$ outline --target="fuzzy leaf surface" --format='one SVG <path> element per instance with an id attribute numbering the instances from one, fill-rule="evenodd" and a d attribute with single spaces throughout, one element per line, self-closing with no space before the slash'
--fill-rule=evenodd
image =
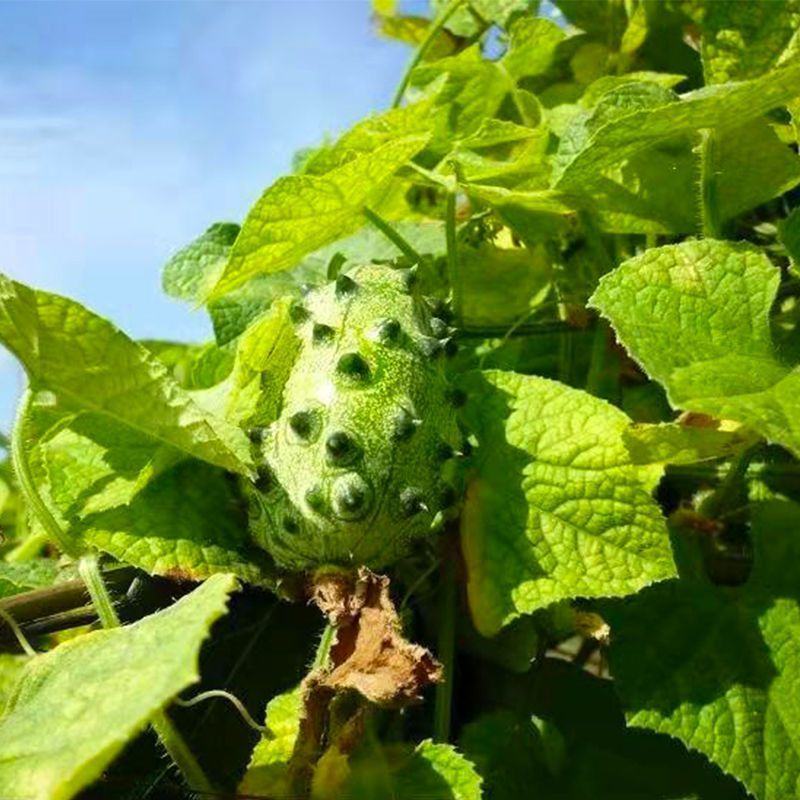
<path id="1" fill-rule="evenodd" d="M 647 590 L 634 600 L 608 603 L 602 613 L 612 626 L 611 664 L 630 724 L 675 736 L 737 778 L 760 800 L 780 800 L 800 794 L 800 647 L 797 640 L 800 629 L 800 597 L 796 569 L 800 554 L 796 533 L 800 524 L 800 506 L 787 502 L 775 501 L 755 506 L 752 519 L 754 566 L 747 582 L 737 587 L 716 586 L 706 577 L 696 541 L 685 531 L 675 533 L 681 579 Z"/>
<path id="2" fill-rule="evenodd" d="M 771 340 L 769 315 L 779 282 L 779 272 L 760 249 L 749 244 L 702 240 L 655 248 L 629 260 L 602 279 L 590 302 L 610 320 L 622 344 L 651 377 L 663 384 L 674 406 L 742 423 L 796 453 L 800 452 L 800 372 L 779 362 Z"/>
<path id="3" fill-rule="evenodd" d="M 233 577 L 219 574 L 169 608 L 127 627 L 92 632 L 67 642 L 27 663 L 0 722 L 0 795 L 11 800 L 67 800 L 96 779 L 129 740 L 144 729 L 152 715 L 199 678 L 197 654 L 214 621 L 224 613 L 228 597 L 236 586 Z"/>
<path id="4" fill-rule="evenodd" d="M 266 190 L 249 212 L 231 252 L 230 257 L 212 291 L 212 299 L 222 296 L 258 274 L 276 272 L 293 266 L 305 255 L 356 230 L 363 222 L 363 207 L 379 200 L 387 182 L 396 171 L 425 146 L 428 137 L 412 136 L 390 141 L 356 157 L 322 175 L 293 175 L 282 177 Z"/>
<path id="5" fill-rule="evenodd" d="M 605 170 L 630 158 L 640 152 L 668 140 L 706 128 L 732 129 L 760 116 L 800 95 L 800 61 L 769 73 L 753 80 L 710 87 L 685 95 L 680 101 L 627 114 L 598 128 L 587 142 L 555 176 L 554 187 L 565 191 L 582 191 L 588 194 L 595 187 L 602 184 Z"/>
<path id="6" fill-rule="evenodd" d="M 201 409 L 170 375 L 168 368 L 143 346 L 133 341 L 113 325 L 70 299 L 31 288 L 0 275 L 0 340 L 22 363 L 35 387 L 54 391 L 63 407 L 100 413 L 114 420 L 117 424 L 188 454 L 235 472 L 248 474 L 250 470 L 249 442 L 241 430 Z"/>
<path id="7" fill-rule="evenodd" d="M 625 595 L 675 574 L 664 521 L 651 493 L 661 474 L 660 466 L 635 467 L 623 440 L 630 422 L 625 413 L 586 393 L 543 378 L 498 371 L 468 374 L 463 384 L 470 400 L 464 413 L 468 427 L 477 437 L 476 476 L 468 489 L 462 520 L 462 542 L 468 573 L 467 590 L 475 626 L 485 635 L 491 635 L 515 618 L 566 598 Z"/>

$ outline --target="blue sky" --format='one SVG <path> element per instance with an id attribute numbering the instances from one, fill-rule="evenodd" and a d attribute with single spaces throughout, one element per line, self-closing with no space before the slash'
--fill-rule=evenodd
<path id="1" fill-rule="evenodd" d="M 0 271 L 27 283 L 74 297 L 115 322 L 133 336 L 201 340 L 211 334 L 205 316 L 161 295 L 160 268 L 171 253 L 217 219 L 239 220 L 263 189 L 289 167 L 293 153 L 387 105 L 410 53 L 405 46 L 379 38 L 371 27 L 369 0 L 273 0 L 258 2 L 0 2 Z M 23 378 L 10 355 L 0 350 L 0 429 L 8 428 Z"/>

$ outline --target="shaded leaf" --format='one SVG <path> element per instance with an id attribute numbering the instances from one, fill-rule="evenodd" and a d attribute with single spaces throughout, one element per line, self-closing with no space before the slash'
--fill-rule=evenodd
<path id="1" fill-rule="evenodd" d="M 10 797 L 58 800 L 71 797 L 95 779 L 130 739 L 143 730 L 151 716 L 198 678 L 198 651 L 213 622 L 224 613 L 227 599 L 236 584 L 232 577 L 220 574 L 171 607 L 127 627 L 93 632 L 76 638 L 27 663 L 0 722 L 0 795 Z"/>
<path id="2" fill-rule="evenodd" d="M 674 572 L 664 520 L 650 494 L 660 475 L 660 467 L 634 467 L 624 443 L 624 434 L 630 423 L 623 413 L 591 395 L 542 378 L 493 371 L 468 375 L 463 384 L 469 398 L 464 421 L 477 438 L 476 476 L 469 486 L 461 523 L 462 543 L 468 573 L 467 590 L 473 618 L 479 631 L 489 636 L 513 619 L 563 599 L 580 596 L 609 596 L 631 593 L 651 583 L 673 576 Z"/>
<path id="3" fill-rule="evenodd" d="M 777 501 L 755 506 L 752 521 L 754 560 L 753 571 L 745 584 L 734 588 L 713 585 L 704 573 L 696 543 L 687 531 L 675 533 L 681 580 L 650 589 L 631 602 L 609 603 L 602 612 L 612 625 L 611 663 L 630 724 L 676 736 L 743 782 L 759 800 L 776 800 L 796 796 L 800 790 L 800 759 L 797 687 L 800 683 L 800 655 L 795 634 L 800 628 L 799 586 L 793 569 L 800 559 L 796 533 L 800 523 L 800 506 Z"/>

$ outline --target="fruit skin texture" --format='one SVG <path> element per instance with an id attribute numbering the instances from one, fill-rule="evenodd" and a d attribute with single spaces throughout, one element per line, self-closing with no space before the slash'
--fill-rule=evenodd
<path id="1" fill-rule="evenodd" d="M 325 565 L 384 567 L 405 554 L 413 542 L 439 528 L 453 504 L 456 465 L 454 455 L 462 441 L 444 370 L 446 347 L 433 331 L 443 334 L 441 322 L 432 318 L 428 302 L 415 290 L 410 272 L 373 264 L 353 268 L 335 282 L 310 292 L 292 314 L 301 343 L 297 359 L 284 390 L 281 415 L 266 431 L 261 446 L 262 480 L 249 490 L 251 535 L 284 569 L 305 570 Z"/>

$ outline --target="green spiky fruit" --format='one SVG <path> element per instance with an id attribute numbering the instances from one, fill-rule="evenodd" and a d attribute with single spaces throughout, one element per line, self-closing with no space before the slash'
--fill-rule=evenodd
<path id="1" fill-rule="evenodd" d="M 413 286 L 413 273 L 373 264 L 354 268 L 334 282 L 309 293 L 292 316 L 301 342 L 299 355 L 285 387 L 280 417 L 268 428 L 259 447 L 263 466 L 260 479 L 250 493 L 252 535 L 286 569 L 303 570 L 326 564 L 386 566 L 407 552 L 412 542 L 438 529 L 457 499 L 454 491 L 455 461 L 462 440 L 444 370 L 446 344 L 442 342 L 443 326 Z"/>

